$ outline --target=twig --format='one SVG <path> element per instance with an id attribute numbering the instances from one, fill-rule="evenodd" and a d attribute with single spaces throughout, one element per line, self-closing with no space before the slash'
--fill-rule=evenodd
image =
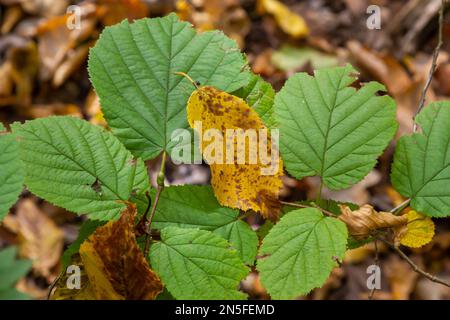
<path id="1" fill-rule="evenodd" d="M 446 0 L 442 0 L 441 7 L 439 13 L 439 24 L 438 39 L 438 43 L 434 50 L 432 60 L 432 64 L 428 76 L 427 80 L 421 94 L 421 96 L 417 110 L 414 116 L 413 132 L 417 132 L 418 126 L 415 120 L 416 116 L 419 114 L 424 107 L 426 98 L 426 94 L 431 84 L 433 76 L 437 68 L 437 61 L 439 54 L 439 52 L 443 44 L 443 30 L 444 12 Z"/>
<path id="2" fill-rule="evenodd" d="M 398 214 L 400 212 L 407 206 L 408 206 L 411 200 L 412 199 L 408 199 L 402 202 L 402 203 L 390 210 L 390 212 L 394 214 Z"/>
<path id="3" fill-rule="evenodd" d="M 145 224 L 146 235 L 145 238 L 144 256 L 147 257 L 150 249 L 150 244 L 152 240 L 151 233 L 151 224 L 155 214 L 157 205 L 159 201 L 161 193 L 164 188 L 165 171 L 166 153 L 167 152 L 163 152 L 161 163 L 160 170 L 157 177 L 157 189 L 154 202 L 149 216 Z"/>
<path id="4" fill-rule="evenodd" d="M 253 212 L 252 211 L 248 211 L 246 212 L 240 216 L 239 215 L 238 220 L 243 220 L 249 217 Z"/>
<path id="5" fill-rule="evenodd" d="M 447 282 L 423 270 L 412 261 L 399 247 L 386 240 L 382 238 L 377 238 L 380 240 L 390 247 L 392 249 L 397 252 L 400 256 L 402 258 L 412 267 L 414 271 L 425 277 L 431 281 L 445 286 L 450 287 L 450 283 Z"/>
<path id="6" fill-rule="evenodd" d="M 374 240 L 375 252 L 375 257 L 374 262 L 377 267 L 379 267 L 379 255 L 377 239 Z M 375 292 L 377 289 L 375 285 L 371 290 L 371 291 L 369 295 L 368 299 L 371 300 L 373 299 Z"/>
<path id="7" fill-rule="evenodd" d="M 333 213 L 324 209 L 317 205 L 310 206 L 297 203 L 293 203 L 284 201 L 280 201 L 281 204 L 288 206 L 300 208 L 310 208 L 317 209 L 321 211 L 326 215 L 330 217 L 335 217 L 337 216 Z"/>
<path id="8" fill-rule="evenodd" d="M 316 202 L 319 202 L 321 200 L 323 185 L 323 180 L 321 179 L 318 191 L 316 197 Z"/>
<path id="9" fill-rule="evenodd" d="M 53 281 L 50 285 L 48 291 L 48 292 L 46 296 L 46 300 L 50 300 L 54 289 L 56 285 L 63 275 L 65 271 L 64 270 L 59 273 L 59 274 Z"/>

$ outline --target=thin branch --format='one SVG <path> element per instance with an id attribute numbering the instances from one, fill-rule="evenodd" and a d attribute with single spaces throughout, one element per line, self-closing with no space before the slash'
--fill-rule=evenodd
<path id="1" fill-rule="evenodd" d="M 414 120 L 421 111 L 424 107 L 426 99 L 426 95 L 429 88 L 431 84 L 433 76 L 437 68 L 437 62 L 440 50 L 443 44 L 443 33 L 444 17 L 444 13 L 446 2 L 446 0 L 442 0 L 441 7 L 439 13 L 439 24 L 438 39 L 438 43 L 434 50 L 432 60 L 432 64 L 428 76 L 427 80 L 421 94 L 421 96 L 417 110 L 414 116 Z M 417 132 L 418 126 L 416 122 L 414 121 L 413 128 L 413 132 Z"/>
<path id="2" fill-rule="evenodd" d="M 281 204 L 288 206 L 300 208 L 310 208 L 317 209 L 321 211 L 326 215 L 330 217 L 335 217 L 337 216 L 333 213 L 322 208 L 317 205 L 310 206 L 297 203 L 293 203 L 284 201 L 280 201 Z"/>
<path id="3" fill-rule="evenodd" d="M 321 177 L 320 182 L 319 189 L 318 189 L 316 197 L 316 202 L 319 202 L 320 201 L 322 196 L 323 182 L 322 178 Z"/>
<path id="4" fill-rule="evenodd" d="M 390 247 L 392 249 L 397 252 L 400 256 L 402 258 L 411 266 L 414 271 L 430 280 L 431 281 L 445 286 L 450 287 L 450 283 L 447 282 L 425 271 L 415 264 L 399 247 L 392 243 L 382 238 L 377 238 L 380 240 Z"/>
<path id="5" fill-rule="evenodd" d="M 154 202 L 149 216 L 145 224 L 146 235 L 145 238 L 144 256 L 147 257 L 150 249 L 150 244 L 152 240 L 151 233 L 151 224 L 155 214 L 157 205 L 159 201 L 161 193 L 164 188 L 165 171 L 166 153 L 167 152 L 163 152 L 161 163 L 160 170 L 157 177 L 157 189 Z"/>
<path id="6" fill-rule="evenodd" d="M 396 215 L 397 214 L 403 210 L 404 208 L 408 206 L 411 200 L 412 199 L 408 199 L 402 202 L 402 203 L 390 210 L 390 212 Z"/>
<path id="7" fill-rule="evenodd" d="M 244 220 L 250 216 L 251 216 L 253 212 L 252 211 L 248 211 L 246 212 L 240 216 L 239 215 L 238 220 Z"/>

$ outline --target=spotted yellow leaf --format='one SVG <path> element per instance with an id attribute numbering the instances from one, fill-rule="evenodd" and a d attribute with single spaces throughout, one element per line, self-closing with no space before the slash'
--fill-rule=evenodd
<path id="1" fill-rule="evenodd" d="M 424 216 L 424 215 L 413 210 L 411 210 L 407 213 L 408 221 L 406 231 L 400 238 L 400 242 L 402 245 L 414 248 L 422 247 L 431 241 L 434 235 L 435 230 L 435 226 L 431 218 Z"/>
<path id="2" fill-rule="evenodd" d="M 256 112 L 248 106 L 244 100 L 210 86 L 203 86 L 194 91 L 190 97 L 187 108 L 188 122 L 202 140 L 199 144 L 204 159 L 211 167 L 213 189 L 216 197 L 221 205 L 244 210 L 254 210 L 261 213 L 265 218 L 276 219 L 279 213 L 278 193 L 282 185 L 281 178 L 283 167 L 278 151 L 276 131 L 269 132 Z"/>

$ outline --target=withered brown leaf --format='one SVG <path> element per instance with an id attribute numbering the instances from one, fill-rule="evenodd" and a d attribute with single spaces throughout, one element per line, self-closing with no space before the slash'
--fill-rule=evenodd
<path id="1" fill-rule="evenodd" d="M 138 300 L 148 300 L 153 299 L 161 292 L 163 287 L 161 281 L 157 276 L 150 268 L 142 252 L 137 245 L 136 238 L 134 232 L 134 222 L 136 214 L 136 208 L 133 204 L 128 204 L 127 208 L 123 211 L 119 220 L 110 222 L 96 230 L 80 247 L 80 253 L 85 269 L 90 281 L 97 299 L 115 299 Z"/>
<path id="2" fill-rule="evenodd" d="M 352 211 L 347 205 L 340 205 L 341 213 L 338 218 L 346 224 L 348 228 L 349 234 L 358 240 L 362 240 L 366 238 L 374 231 L 378 229 L 398 227 L 407 223 L 409 219 L 405 216 L 397 216 L 388 212 L 377 212 L 372 206 L 365 204 L 357 210 Z"/>

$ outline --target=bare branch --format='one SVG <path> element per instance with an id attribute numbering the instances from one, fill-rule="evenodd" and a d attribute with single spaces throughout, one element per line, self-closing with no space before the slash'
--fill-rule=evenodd
<path id="1" fill-rule="evenodd" d="M 445 286 L 450 287 L 450 283 L 447 282 L 423 270 L 408 257 L 399 247 L 392 243 L 382 238 L 378 238 L 379 240 L 383 242 L 399 254 L 401 258 L 402 258 L 411 266 L 414 271 L 430 280 L 431 281 Z"/>
<path id="2" fill-rule="evenodd" d="M 416 116 L 420 113 L 423 108 L 425 104 L 426 96 L 428 90 L 431 84 L 433 76 L 437 68 L 437 62 L 440 50 L 443 44 L 443 33 L 444 17 L 444 13 L 446 2 L 446 0 L 442 0 L 441 7 L 439 13 L 439 20 L 438 43 L 434 50 L 432 59 L 432 63 L 425 85 L 423 89 L 417 110 L 414 116 L 415 121 Z M 414 120 L 413 132 L 417 132 L 418 126 Z"/>
<path id="3" fill-rule="evenodd" d="M 374 240 L 375 252 L 375 258 L 374 262 L 377 267 L 379 267 L 379 257 L 378 244 L 377 239 Z M 371 300 L 373 299 L 376 289 L 377 290 L 375 286 L 371 289 L 371 291 L 369 295 L 368 299 Z"/>
<path id="4" fill-rule="evenodd" d="M 146 235 L 145 238 L 144 256 L 147 257 L 150 249 L 150 244 L 152 239 L 150 230 L 152 221 L 155 214 L 157 205 L 159 201 L 161 193 L 164 188 L 165 171 L 166 153 L 167 152 L 163 152 L 161 163 L 160 170 L 157 177 L 157 190 L 151 211 L 148 219 L 145 224 Z"/>

